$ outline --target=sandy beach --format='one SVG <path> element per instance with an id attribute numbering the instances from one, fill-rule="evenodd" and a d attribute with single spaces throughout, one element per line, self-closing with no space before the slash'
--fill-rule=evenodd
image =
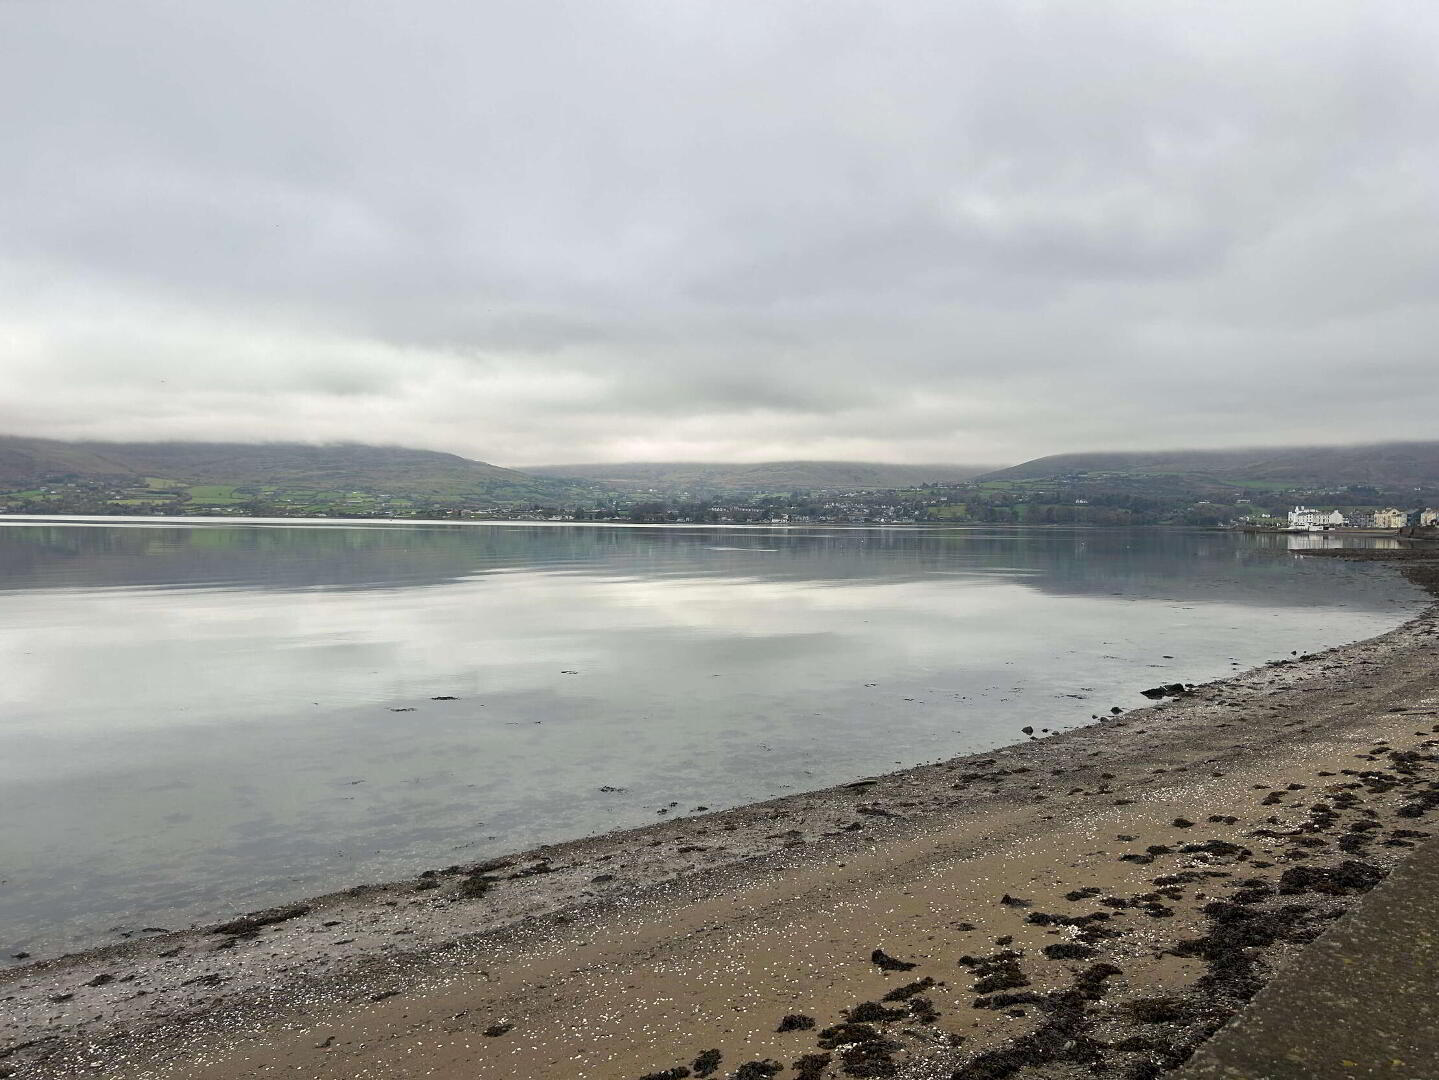
<path id="1" fill-rule="evenodd" d="M 412 880 L 364 886 L 207 926 L 23 966 L 0 974 L 0 1077 L 227 1078 L 271 1077 L 646 1080 L 862 1077 L 1154 1077 L 1181 1062 L 1249 1000 L 1273 973 L 1427 837 L 1439 810 L 1439 605 L 1390 632 L 1364 642 L 1274 663 L 1057 736 L 1016 732 L 1013 747 L 719 813 L 688 806 L 646 828 L 533 850 L 483 864 L 435 868 Z M 1439 597 L 1439 548 L 1313 554 L 1388 561 Z"/>

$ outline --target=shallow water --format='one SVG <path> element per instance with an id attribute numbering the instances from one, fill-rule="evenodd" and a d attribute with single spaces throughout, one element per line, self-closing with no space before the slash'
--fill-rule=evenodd
<path id="1" fill-rule="evenodd" d="M 1157 530 L 616 528 L 444 523 L 5 522 L 0 537 L 0 952 L 46 955 L 153 926 L 170 927 L 308 894 L 689 812 L 701 805 L 717 809 L 1016 741 L 1024 725 L 1063 731 L 1111 708 L 1145 704 L 1137 691 L 1160 682 L 1208 680 L 1269 659 L 1375 635 L 1422 607 L 1423 596 L 1384 567 L 1295 558 L 1286 548 L 1331 539 Z"/>

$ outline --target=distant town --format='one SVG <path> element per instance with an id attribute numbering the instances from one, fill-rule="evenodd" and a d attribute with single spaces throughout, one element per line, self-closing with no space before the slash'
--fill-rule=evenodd
<path id="1" fill-rule="evenodd" d="M 1410 509 L 1388 508 L 1370 510 L 1356 507 L 1334 508 L 1315 508 L 1297 505 L 1282 519 L 1265 515 L 1250 515 L 1244 519 L 1243 524 L 1297 531 L 1313 532 L 1346 529 L 1398 530 L 1407 528 L 1439 526 L 1439 508 Z"/>
<path id="2" fill-rule="evenodd" d="M 0 513 L 124 514 L 235 517 L 302 517 L 548 521 L 641 524 L 768 525 L 918 525 L 949 524 L 1133 526 L 1181 526 L 1298 532 L 1439 529 L 1439 508 L 1347 504 L 1343 501 L 1399 494 L 1354 487 L 1325 492 L 1306 490 L 1199 495 L 1167 479 L 1088 475 L 1032 481 L 1001 481 L 922 485 L 907 489 L 731 493 L 640 491 L 592 495 L 585 506 L 532 501 L 496 502 L 481 498 L 360 491 L 318 492 L 280 487 L 228 488 L 178 487 L 125 488 L 91 479 L 52 482 L 21 493 L 0 493 Z M 1319 507 L 1291 502 L 1287 513 L 1275 501 L 1326 495 L 1335 502 Z"/>
<path id="3" fill-rule="evenodd" d="M 1344 448 L 1297 448 L 1260 451 L 1061 455 L 958 478 L 955 467 L 890 466 L 850 462 L 777 462 L 745 465 L 640 463 L 527 473 L 436 451 L 357 444 L 71 443 L 0 436 L 0 514 L 519 520 L 639 524 L 774 525 L 962 525 L 1177 526 L 1289 531 L 1437 529 L 1439 521 L 1439 442 Z"/>

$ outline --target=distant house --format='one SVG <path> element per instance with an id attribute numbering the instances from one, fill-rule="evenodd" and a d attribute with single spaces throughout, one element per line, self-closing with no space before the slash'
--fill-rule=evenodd
<path id="1" fill-rule="evenodd" d="M 1321 510 L 1302 506 L 1296 506 L 1288 514 L 1289 528 L 1315 531 L 1348 525 L 1347 518 L 1338 510 Z"/>
<path id="2" fill-rule="evenodd" d="M 1394 508 L 1388 508 L 1374 512 L 1374 524 L 1375 528 L 1394 529 L 1403 528 L 1411 524 L 1411 512 Z"/>
<path id="3" fill-rule="evenodd" d="M 1420 512 L 1419 523 L 1422 526 L 1439 526 L 1439 509 L 1433 508 L 1426 508 Z"/>

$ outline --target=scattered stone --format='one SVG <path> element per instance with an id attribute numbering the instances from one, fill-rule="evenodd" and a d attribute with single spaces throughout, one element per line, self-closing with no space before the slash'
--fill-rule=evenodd
<path id="1" fill-rule="evenodd" d="M 1156 700 L 1168 697 L 1177 697 L 1186 695 L 1191 692 L 1184 683 L 1165 684 L 1140 691 L 1143 696 L 1152 700 Z"/>

